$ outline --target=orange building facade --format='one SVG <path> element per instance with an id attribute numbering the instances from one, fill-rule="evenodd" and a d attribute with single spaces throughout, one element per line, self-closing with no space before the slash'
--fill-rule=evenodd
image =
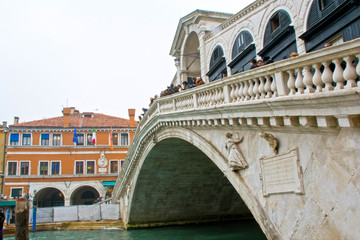
<path id="1" fill-rule="evenodd" d="M 135 110 L 129 108 L 129 120 L 97 113 L 87 112 L 81 113 L 74 108 L 63 108 L 63 116 L 17 124 L 18 119 L 15 118 L 15 123 L 9 126 L 9 132 L 6 139 L 7 149 L 5 156 L 5 180 L 4 195 L 9 198 L 26 197 L 36 206 L 41 207 L 93 204 L 99 198 L 105 199 L 111 196 L 111 191 L 122 166 L 130 144 L 136 129 Z"/>

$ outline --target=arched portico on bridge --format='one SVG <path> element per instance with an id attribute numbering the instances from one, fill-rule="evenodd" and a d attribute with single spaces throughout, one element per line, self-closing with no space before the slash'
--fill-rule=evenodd
<path id="1" fill-rule="evenodd" d="M 226 159 L 218 149 L 199 135 L 194 132 L 184 128 L 166 128 L 156 133 L 153 140 L 143 147 L 143 153 L 131 185 L 128 189 L 128 198 L 126 206 L 122 211 L 124 223 L 129 227 L 147 225 L 162 225 L 188 222 L 214 221 L 228 219 L 255 218 L 265 234 L 273 238 L 278 238 L 278 232 L 239 174 L 230 170 Z"/>

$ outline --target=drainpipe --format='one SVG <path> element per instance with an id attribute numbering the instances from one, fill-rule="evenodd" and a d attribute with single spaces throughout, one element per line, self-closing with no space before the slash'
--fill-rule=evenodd
<path id="1" fill-rule="evenodd" d="M 8 130 L 7 126 L 6 126 L 5 122 L 3 122 L 4 132 L 4 144 L 3 161 L 3 169 L 2 173 L 3 172 L 1 176 L 2 182 L 1 189 L 1 193 L 3 196 L 4 192 L 5 176 L 5 166 L 6 158 L 5 160 L 6 154 L 6 145 L 7 147 L 6 141 L 6 137 Z"/>

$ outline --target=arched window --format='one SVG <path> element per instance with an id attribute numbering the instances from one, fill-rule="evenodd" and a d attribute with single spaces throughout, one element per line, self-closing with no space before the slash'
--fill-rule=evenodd
<path id="1" fill-rule="evenodd" d="M 311 5 L 307 21 L 307 31 L 299 37 L 305 40 L 306 51 L 308 52 L 324 48 L 326 42 L 334 45 L 360 37 L 360 6 L 356 1 L 348 0 L 314 0 Z"/>
<path id="2" fill-rule="evenodd" d="M 264 48 L 258 53 L 262 58 L 269 57 L 275 61 L 281 60 L 285 57 L 289 57 L 290 53 L 297 52 L 295 33 L 294 27 L 290 25 L 292 21 L 288 13 L 284 10 L 279 10 L 273 14 L 266 26 L 264 37 Z"/>
<path id="3" fill-rule="evenodd" d="M 223 48 L 222 50 L 221 46 L 217 46 L 214 50 L 211 57 L 210 62 L 210 71 L 205 75 L 209 76 L 209 81 L 212 81 L 226 77 L 227 73 L 226 68 L 226 61 L 224 55 Z"/>
<path id="4" fill-rule="evenodd" d="M 250 69 L 250 61 L 255 58 L 256 58 L 256 52 L 255 45 L 253 42 L 253 38 L 249 31 L 242 31 L 237 37 L 234 44 L 232 51 L 232 60 L 228 65 L 231 69 L 231 74 L 233 74 L 241 72 Z"/>

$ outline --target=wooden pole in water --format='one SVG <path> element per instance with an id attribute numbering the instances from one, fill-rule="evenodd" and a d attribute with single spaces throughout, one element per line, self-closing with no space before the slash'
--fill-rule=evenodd
<path id="1" fill-rule="evenodd" d="M 29 223 L 29 208 L 26 199 L 18 199 L 16 203 L 15 212 L 15 240 L 29 240 L 28 221 Z"/>

